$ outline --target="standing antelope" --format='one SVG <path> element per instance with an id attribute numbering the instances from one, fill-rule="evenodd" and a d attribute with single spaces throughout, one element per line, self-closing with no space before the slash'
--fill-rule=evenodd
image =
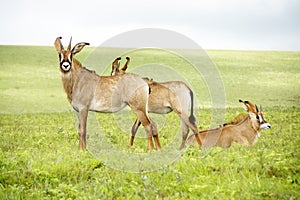
<path id="1" fill-rule="evenodd" d="M 80 62 L 75 59 L 74 56 L 83 49 L 84 46 L 89 45 L 89 43 L 82 42 L 77 44 L 71 50 L 71 39 L 70 41 L 67 50 L 65 50 L 61 42 L 61 37 L 57 37 L 54 44 L 59 56 L 59 66 L 61 74 L 62 83 L 68 99 L 74 110 L 78 112 L 79 126 L 78 130 L 79 138 L 79 149 L 86 149 L 86 126 L 88 111 L 93 111 L 110 113 L 119 111 L 127 105 L 133 110 L 144 127 L 148 137 L 148 149 L 151 150 L 154 148 L 152 137 L 154 137 L 156 148 L 161 149 L 155 124 L 148 115 L 147 109 L 148 105 L 149 87 L 143 79 L 137 75 L 133 74 L 125 74 L 121 76 L 100 76 L 93 72 L 83 67 Z"/>
<path id="2" fill-rule="evenodd" d="M 241 114 L 236 117 L 232 122 L 224 124 L 219 128 L 200 131 L 199 134 L 204 147 L 208 147 L 217 146 L 228 148 L 234 142 L 247 146 L 255 144 L 260 136 L 260 129 L 268 129 L 272 126 L 265 120 L 263 111 L 262 110 L 262 106 L 260 106 L 260 111 L 258 111 L 258 107 L 249 101 L 245 101 L 239 100 L 243 105 L 248 114 Z M 196 144 L 195 139 L 193 134 L 187 139 L 187 144 L 195 146 Z"/>
<path id="3" fill-rule="evenodd" d="M 152 113 L 161 114 L 166 114 L 172 111 L 176 113 L 180 116 L 180 120 L 182 132 L 182 142 L 180 146 L 180 149 L 184 148 L 187 137 L 188 136 L 189 128 L 191 128 L 195 135 L 199 146 L 202 147 L 201 141 L 198 135 L 198 130 L 193 113 L 193 92 L 184 82 L 178 81 L 160 82 L 156 82 L 151 80 L 147 78 L 143 78 L 149 85 L 151 91 L 149 96 L 148 111 Z M 117 76 L 125 74 L 127 68 L 130 60 L 130 58 L 126 57 L 127 61 L 122 69 L 119 69 L 120 65 L 119 61 L 122 58 L 117 58 L 112 64 L 112 69 L 111 76 Z M 135 135 L 141 123 L 141 122 L 138 118 L 132 127 L 132 134 L 130 144 L 131 147 L 133 144 Z M 189 114 L 189 108 L 191 113 Z"/>

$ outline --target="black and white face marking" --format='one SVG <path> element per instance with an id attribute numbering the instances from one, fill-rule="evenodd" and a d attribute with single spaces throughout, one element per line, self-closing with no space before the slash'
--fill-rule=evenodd
<path id="1" fill-rule="evenodd" d="M 60 67 L 62 71 L 66 72 L 70 71 L 71 67 L 72 59 L 72 55 L 70 52 L 67 57 L 65 54 L 61 53 L 59 55 L 60 63 Z"/>
<path id="2" fill-rule="evenodd" d="M 260 124 L 260 129 L 265 129 L 266 130 L 271 128 L 271 126 L 267 121 L 266 122 L 262 113 L 258 113 L 257 118 L 258 116 L 258 120 Z"/>

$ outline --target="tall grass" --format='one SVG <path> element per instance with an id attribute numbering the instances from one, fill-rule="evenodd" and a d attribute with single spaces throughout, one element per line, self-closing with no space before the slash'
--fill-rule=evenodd
<path id="1" fill-rule="evenodd" d="M 109 167 L 101 158 L 95 158 L 88 152 L 77 151 L 78 140 L 77 131 L 74 125 L 76 122 L 61 85 L 56 53 L 53 47 L 34 47 L 0 46 L 0 142 L 0 199 L 300 199 L 300 162 L 299 158 L 300 148 L 300 115 L 299 96 L 300 52 L 264 51 L 224 51 L 210 50 L 208 54 L 221 74 L 225 89 L 227 103 L 225 121 L 228 121 L 243 111 L 238 102 L 239 98 L 263 105 L 266 118 L 272 126 L 271 130 L 261 132 L 261 137 L 256 145 L 246 148 L 236 144 L 231 149 L 214 148 L 205 150 L 200 153 L 197 148 L 189 148 L 177 161 L 160 169 L 147 173 L 130 173 Z M 143 138 L 144 133 L 140 130 L 133 149 L 127 149 L 129 136 L 115 120 L 121 120 L 125 127 L 130 127 L 133 119 L 121 119 L 109 114 L 97 114 L 99 123 L 111 143 L 126 152 L 147 153 L 146 142 Z M 144 51 L 128 54 L 132 57 L 131 70 L 147 61 L 163 62 L 177 67 L 179 71 L 185 69 L 185 63 L 179 58 L 162 52 Z M 173 113 L 164 117 L 165 124 L 158 124 L 160 138 L 164 148 L 175 138 L 174 132 L 180 128 L 178 116 Z M 211 111 L 208 106 L 202 106 L 202 102 L 206 102 L 207 89 L 203 87 L 204 95 L 197 93 L 200 110 L 196 114 L 199 129 L 210 127 Z M 94 48 L 88 48 L 78 55 L 78 60 L 84 61 Z M 189 74 L 188 79 L 194 79 Z"/>

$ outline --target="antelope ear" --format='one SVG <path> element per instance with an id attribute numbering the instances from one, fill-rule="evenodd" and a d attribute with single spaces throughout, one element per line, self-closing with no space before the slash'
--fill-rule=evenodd
<path id="1" fill-rule="evenodd" d="M 241 102 L 243 106 L 243 107 L 248 113 L 249 109 L 246 103 L 248 102 L 246 101 L 244 101 L 240 99 L 239 102 Z"/>
<path id="2" fill-rule="evenodd" d="M 126 62 L 121 70 L 125 72 L 127 70 L 129 62 L 130 62 L 130 58 L 128 57 L 126 57 L 127 62 L 126 60 Z"/>
<path id="3" fill-rule="evenodd" d="M 64 50 L 63 46 L 61 42 L 62 37 L 57 37 L 54 43 L 54 45 L 58 53 L 61 53 L 62 50 Z"/>
<path id="4" fill-rule="evenodd" d="M 112 68 L 114 69 L 118 69 L 120 65 L 119 61 L 121 60 L 121 57 L 119 57 L 115 59 L 112 64 Z"/>
<path id="5" fill-rule="evenodd" d="M 72 52 L 74 55 L 78 53 L 87 45 L 89 45 L 89 43 L 83 42 L 77 44 L 73 47 Z"/>
<path id="6" fill-rule="evenodd" d="M 246 104 L 242 104 L 243 108 L 247 111 L 249 110 L 247 105 Z"/>

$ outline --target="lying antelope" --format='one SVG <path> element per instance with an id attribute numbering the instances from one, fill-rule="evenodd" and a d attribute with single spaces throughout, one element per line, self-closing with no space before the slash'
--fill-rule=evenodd
<path id="1" fill-rule="evenodd" d="M 78 130 L 79 138 L 79 149 L 86 149 L 86 126 L 88 111 L 93 111 L 110 113 L 119 111 L 128 105 L 133 111 L 141 122 L 145 129 L 148 137 L 148 149 L 151 150 L 154 148 L 152 137 L 154 137 L 156 148 L 161 149 L 155 124 L 148 115 L 147 109 L 148 105 L 149 87 L 147 83 L 142 78 L 137 75 L 128 73 L 120 76 L 101 76 L 83 67 L 80 62 L 73 57 L 82 50 L 89 43 L 83 42 L 76 44 L 71 50 L 71 39 L 70 41 L 67 50 L 65 50 L 61 42 L 61 37 L 57 37 L 54 44 L 59 56 L 59 66 L 61 74 L 62 83 L 68 99 L 74 110 L 78 112 L 79 126 Z"/>
<path id="2" fill-rule="evenodd" d="M 184 148 L 187 137 L 188 136 L 189 128 L 193 131 L 199 146 L 202 146 L 200 138 L 198 136 L 198 130 L 193 113 L 193 92 L 184 82 L 178 81 L 160 82 L 156 82 L 151 80 L 147 78 L 143 78 L 149 85 L 151 91 L 149 96 L 148 111 L 152 113 L 161 114 L 166 114 L 172 111 L 176 112 L 180 117 L 181 126 L 182 132 L 182 142 L 180 146 L 180 149 Z M 120 65 L 119 60 L 120 62 L 121 58 L 117 58 L 112 64 L 112 69 L 111 76 L 117 76 L 125 74 L 127 68 L 130 60 L 130 58 L 126 57 L 127 61 L 122 69 L 119 69 Z M 141 123 L 141 122 L 138 118 L 132 127 L 132 134 L 130 144 L 131 147 L 133 144 L 135 135 Z M 191 110 L 189 116 L 189 109 Z"/>
<path id="3" fill-rule="evenodd" d="M 241 114 L 236 117 L 232 122 L 224 124 L 219 128 L 200 131 L 199 134 L 204 147 L 218 146 L 227 148 L 230 147 L 233 142 L 236 142 L 245 146 L 254 145 L 257 141 L 260 136 L 260 129 L 268 129 L 272 126 L 265 120 L 263 111 L 262 110 L 262 106 L 260 106 L 260 111 L 258 111 L 258 107 L 249 101 L 245 101 L 239 100 L 243 105 L 248 114 Z M 195 146 L 196 144 L 194 135 L 192 135 L 187 139 L 187 144 Z"/>

